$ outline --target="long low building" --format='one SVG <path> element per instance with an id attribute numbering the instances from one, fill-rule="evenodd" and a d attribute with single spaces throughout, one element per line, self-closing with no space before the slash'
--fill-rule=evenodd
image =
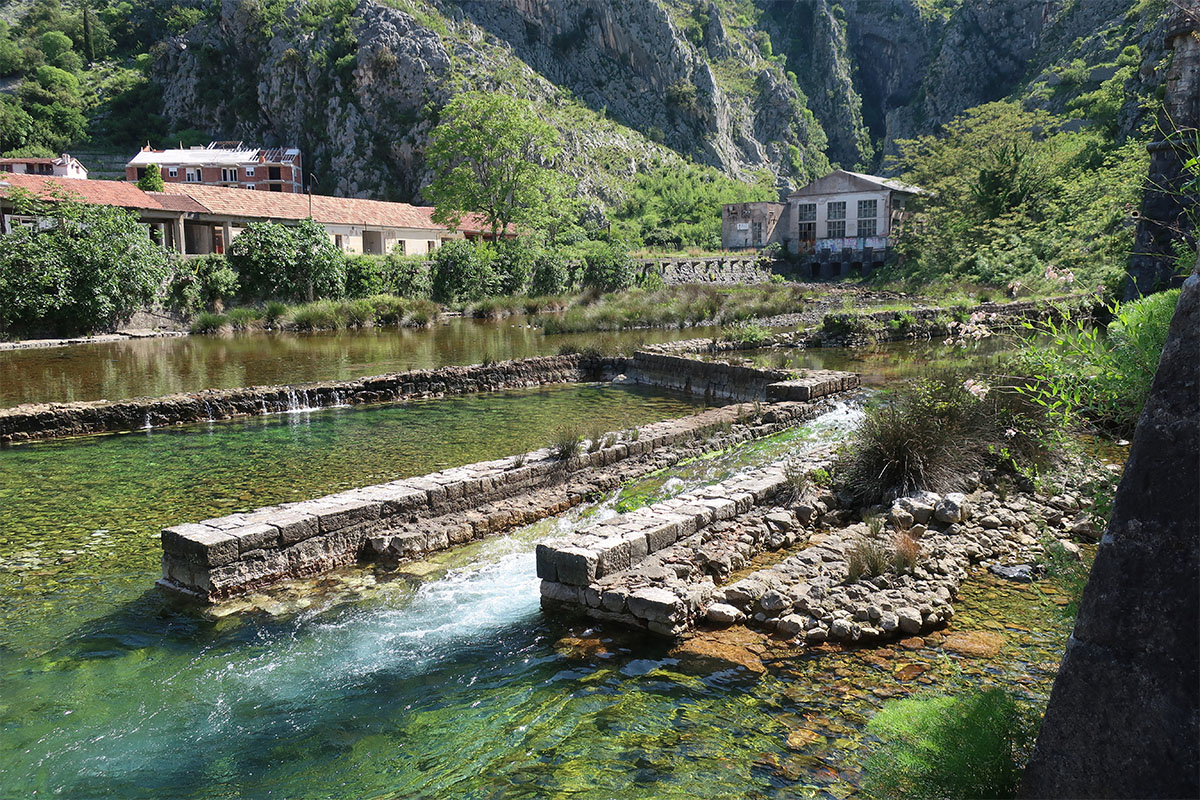
<path id="1" fill-rule="evenodd" d="M 23 189 L 47 201 L 64 196 L 87 203 L 125 208 L 137 214 L 165 247 L 184 256 L 224 252 L 230 243 L 251 223 L 269 221 L 290 225 L 310 217 L 325 228 L 334 244 L 345 253 L 383 254 L 395 251 L 404 254 L 429 254 L 446 240 L 461 238 L 491 238 L 482 219 L 468 214 L 455 231 L 433 222 L 431 207 L 364 199 L 268 192 L 199 184 L 166 184 L 163 192 L 145 192 L 133 184 L 115 181 L 75 180 L 37 175 L 4 174 L 0 179 L 0 233 L 7 233 L 18 225 L 38 225 L 37 218 L 18 213 L 8 198 L 10 188 Z"/>

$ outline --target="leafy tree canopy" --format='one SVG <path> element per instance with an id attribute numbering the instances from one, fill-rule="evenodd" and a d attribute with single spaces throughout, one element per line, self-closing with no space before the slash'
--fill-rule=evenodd
<path id="1" fill-rule="evenodd" d="M 4 237 L 4 246 L 0 248 L 0 332 L 13 333 L 43 332 L 76 333 L 109 329 L 153 299 L 167 272 L 167 253 L 147 235 L 135 214 L 122 209 L 81 203 L 60 192 L 47 201 L 13 188 L 8 197 L 20 213 L 39 217 L 43 222 L 37 226 L 19 226 Z"/>
<path id="2" fill-rule="evenodd" d="M 527 102 L 494 92 L 469 92 L 457 95 L 442 111 L 440 124 L 432 131 L 425 157 L 437 176 L 423 192 L 435 205 L 434 221 L 456 228 L 466 213 L 477 212 L 495 234 L 510 224 L 525 230 L 544 230 L 562 210 L 570 182 L 554 168 L 561 149 L 557 130 L 539 118 Z"/>

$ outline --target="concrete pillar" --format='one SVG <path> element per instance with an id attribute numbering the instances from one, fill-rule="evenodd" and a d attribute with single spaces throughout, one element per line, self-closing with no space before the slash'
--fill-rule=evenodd
<path id="1" fill-rule="evenodd" d="M 225 252 L 228 252 L 232 239 L 232 226 L 230 222 L 226 221 L 222 227 L 224 248 Z"/>
<path id="2" fill-rule="evenodd" d="M 172 222 L 173 236 L 173 246 L 176 252 L 182 255 L 186 255 L 187 251 L 184 222 L 182 216 Z"/>

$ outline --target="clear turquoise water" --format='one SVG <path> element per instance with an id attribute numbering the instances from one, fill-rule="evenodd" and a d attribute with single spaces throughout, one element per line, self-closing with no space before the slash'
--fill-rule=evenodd
<path id="1" fill-rule="evenodd" d="M 0 352 L 0 408 L 32 402 L 59 402 L 153 396 L 206 389 L 350 379 L 387 372 L 479 363 L 488 358 L 503 359 L 555 354 L 563 347 L 599 346 L 606 350 L 631 349 L 646 343 L 717 335 L 720 329 L 652 330 L 588 334 L 548 335 L 529 327 L 524 316 L 495 321 L 451 318 L 426 329 L 385 328 L 317 333 L 255 333 L 140 340 Z"/>
<path id="2" fill-rule="evenodd" d="M 660 643 L 604 632 L 597 635 L 540 614 L 532 551 L 534 542 L 611 513 L 618 502 L 647 502 L 841 435 L 854 413 L 843 408 L 805 428 L 726 454 L 696 459 L 637 482 L 599 504 L 447 553 L 395 575 L 353 568 L 313 582 L 300 603 L 277 614 L 208 615 L 174 605 L 153 589 L 156 527 L 185 507 L 195 516 L 356 483 L 342 473 L 357 466 L 375 478 L 427 459 L 483 457 L 541 443 L 536 425 L 519 429 L 521 418 L 604 417 L 614 428 L 687 411 L 688 403 L 607 386 L 449 400 L 401 408 L 349 409 L 180 430 L 40 444 L 0 451 L 5 527 L 0 672 L 0 797 L 145 798 L 844 797 L 854 792 L 864 721 L 887 698 L 930 684 L 1003 683 L 1036 700 L 1045 696 L 1067 629 L 1035 594 L 1020 598 L 1020 630 L 995 613 L 1000 586 L 962 598 L 959 617 L 1003 629 L 1010 641 L 1003 656 L 981 668 L 931 646 L 882 658 L 864 653 L 763 653 L 766 675 L 699 662 Z M 417 443 L 425 424 L 445 437 L 392 464 L 381 441 Z M 911 662 L 926 666 L 919 679 L 895 677 L 894 668 Z M 559 641 L 566 633 L 593 640 L 583 651 Z M 75 549 L 77 559 L 59 564 L 54 554 Z M 459 440 L 454 457 L 439 445 Z M 15 536 L 13 518 L 31 533 Z M 509 403 L 515 415 L 500 425 Z"/>

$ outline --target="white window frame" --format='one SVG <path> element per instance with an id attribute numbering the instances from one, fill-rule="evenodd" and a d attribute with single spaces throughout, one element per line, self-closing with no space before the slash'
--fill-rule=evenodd
<path id="1" fill-rule="evenodd" d="M 865 199 L 857 201 L 857 219 L 876 219 L 878 215 L 878 199 Z M 871 213 L 863 213 L 868 210 Z"/>
<path id="2" fill-rule="evenodd" d="M 185 170 L 185 182 L 193 182 L 198 183 L 202 182 L 202 173 L 200 169 L 189 168 Z"/>
<path id="3" fill-rule="evenodd" d="M 178 167 L 168 167 L 168 176 L 173 178 L 178 177 Z"/>
<path id="4" fill-rule="evenodd" d="M 830 201 L 827 205 L 827 209 L 826 220 L 846 220 L 846 201 Z"/>
<path id="5" fill-rule="evenodd" d="M 255 173 L 255 168 L 252 166 L 248 166 L 244 168 L 245 176 L 248 177 L 254 177 Z"/>

